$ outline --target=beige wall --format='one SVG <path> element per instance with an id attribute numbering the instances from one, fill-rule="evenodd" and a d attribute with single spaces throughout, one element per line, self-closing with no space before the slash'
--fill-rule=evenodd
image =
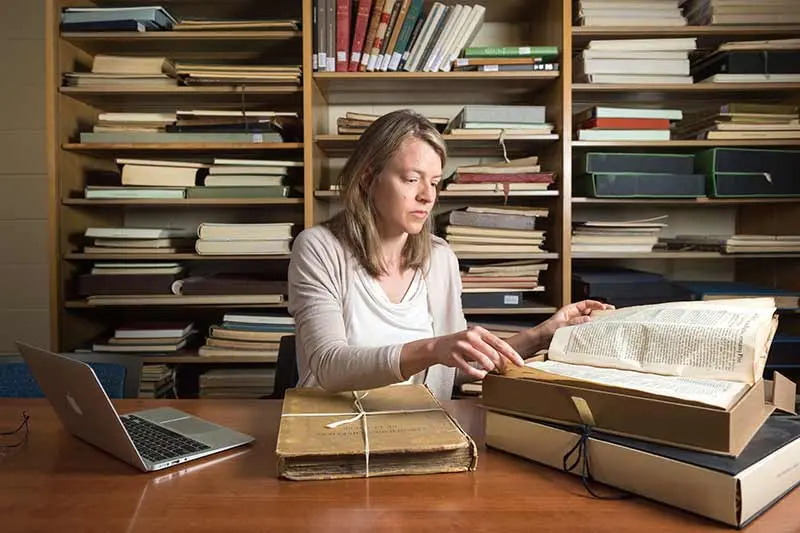
<path id="1" fill-rule="evenodd" d="M 0 353 L 14 351 L 13 341 L 18 339 L 46 346 L 49 340 L 48 323 L 49 290 L 48 285 L 47 183 L 45 151 L 44 72 L 44 0 L 2 0 L 0 11 L 0 137 Z"/>

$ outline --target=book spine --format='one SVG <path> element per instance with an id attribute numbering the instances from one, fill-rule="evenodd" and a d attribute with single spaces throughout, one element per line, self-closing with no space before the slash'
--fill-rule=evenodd
<path id="1" fill-rule="evenodd" d="M 403 53 L 396 70 L 403 70 L 412 52 L 413 47 L 417 42 L 424 26 L 427 21 L 427 17 L 421 11 L 420 14 L 416 21 L 405 50 Z"/>
<path id="2" fill-rule="evenodd" d="M 357 71 L 361 58 L 362 52 L 364 48 L 365 40 L 371 7 L 371 0 L 359 0 L 353 34 L 353 40 L 350 60 L 348 66 L 348 71 L 353 72 Z"/>
<path id="3" fill-rule="evenodd" d="M 371 15 L 360 61 L 358 67 L 358 71 L 366 71 L 369 59 L 377 34 L 377 30 L 381 20 L 383 11 L 385 4 L 392 0 L 375 0 L 375 4 L 373 5 Z"/>
<path id="4" fill-rule="evenodd" d="M 326 32 L 327 36 L 327 52 L 326 56 L 327 62 L 327 70 L 333 73 L 336 69 L 336 7 L 336 0 L 327 0 L 327 28 Z"/>
<path id="5" fill-rule="evenodd" d="M 411 0 L 403 0 L 397 16 L 388 31 L 390 35 L 390 38 L 387 46 L 380 59 L 380 63 L 379 70 L 384 71 L 388 70 L 389 63 L 396 48 L 399 35 L 405 23 L 409 11 Z"/>
<path id="6" fill-rule="evenodd" d="M 335 66 L 337 72 L 344 72 L 348 70 L 348 64 L 350 37 L 350 0 L 336 0 L 336 55 Z"/>
<path id="7" fill-rule="evenodd" d="M 317 44 L 317 64 L 319 71 L 327 71 L 327 55 L 326 51 L 327 47 L 327 2 L 330 0 L 316 0 L 317 3 L 316 8 L 317 28 L 316 26 Z"/>
<path id="8" fill-rule="evenodd" d="M 410 40 L 413 31 L 417 25 L 421 14 L 422 4 L 422 0 L 412 0 L 411 4 L 401 30 L 398 36 L 397 43 L 388 63 L 387 70 L 392 71 L 397 71 L 406 50 L 410 47 Z"/>
<path id="9" fill-rule="evenodd" d="M 366 70 L 369 71 L 374 71 L 379 57 L 384 47 L 384 41 L 386 37 L 387 30 L 397 7 L 397 0 L 387 0 L 383 10 L 376 34 L 375 40 L 372 48 Z"/>

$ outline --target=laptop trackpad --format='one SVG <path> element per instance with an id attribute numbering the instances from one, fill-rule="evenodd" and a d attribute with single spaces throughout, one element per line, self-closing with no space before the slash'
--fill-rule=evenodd
<path id="1" fill-rule="evenodd" d="M 193 435 L 220 430 L 219 426 L 194 418 L 184 418 L 165 423 L 163 425 L 170 429 L 186 434 L 193 434 Z"/>

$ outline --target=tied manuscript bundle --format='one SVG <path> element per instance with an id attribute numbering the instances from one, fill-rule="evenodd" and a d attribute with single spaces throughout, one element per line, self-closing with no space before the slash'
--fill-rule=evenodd
<path id="1" fill-rule="evenodd" d="M 447 412 L 424 385 L 402 385 L 348 393 L 331 393 L 315 388 L 289 389 L 285 396 L 276 450 L 279 476 L 295 480 L 324 479 L 460 472 L 474 470 L 477 463 L 477 449 L 474 442 Z"/>

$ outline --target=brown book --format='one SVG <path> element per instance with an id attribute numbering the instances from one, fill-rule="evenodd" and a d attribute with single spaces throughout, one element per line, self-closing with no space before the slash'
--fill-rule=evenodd
<path id="1" fill-rule="evenodd" d="M 325 479 L 461 472 L 474 470 L 477 463 L 477 448 L 473 440 L 447 412 L 424 385 L 411 384 L 347 393 L 331 393 L 315 388 L 299 388 L 286 390 L 276 450 L 279 476 L 295 480 Z"/>

